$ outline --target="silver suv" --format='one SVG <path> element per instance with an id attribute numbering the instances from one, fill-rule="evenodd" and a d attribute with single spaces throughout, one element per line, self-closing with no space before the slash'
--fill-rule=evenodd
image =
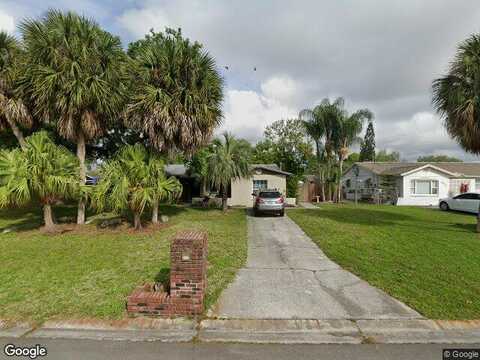
<path id="1" fill-rule="evenodd" d="M 281 215 L 279 216 L 284 216 L 285 208 L 285 202 L 283 197 L 281 193 L 277 190 L 271 190 L 267 189 L 265 190 L 261 190 L 256 193 L 251 194 L 255 197 L 253 206 L 254 216 L 256 216 L 262 213 L 273 213 Z"/>

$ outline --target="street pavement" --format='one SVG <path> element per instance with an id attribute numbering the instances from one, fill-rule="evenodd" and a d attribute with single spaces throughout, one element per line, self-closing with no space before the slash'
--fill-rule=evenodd
<path id="1" fill-rule="evenodd" d="M 434 345 L 372 345 L 368 344 L 356 345 L 278 345 L 226 344 L 139 342 L 79 340 L 43 339 L 11 339 L 1 338 L 0 342 L 1 348 L 0 359 L 14 359 L 5 355 L 3 350 L 5 345 L 11 343 L 17 346 L 32 346 L 39 344 L 47 348 L 47 356 L 36 359 L 61 360 L 148 360 L 152 359 L 187 360 L 213 360 L 220 359 L 237 360 L 244 359 L 281 360 L 302 359 L 315 360 L 436 360 L 442 360 L 442 350 L 456 346 L 438 344 Z M 480 344 L 467 346 L 469 348 L 480 348 Z"/>

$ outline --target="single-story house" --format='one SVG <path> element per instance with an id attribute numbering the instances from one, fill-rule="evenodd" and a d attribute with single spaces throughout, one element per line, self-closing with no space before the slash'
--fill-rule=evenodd
<path id="1" fill-rule="evenodd" d="M 354 199 L 356 187 L 358 198 L 368 198 L 381 191 L 388 179 L 390 185 L 394 188 L 397 198 L 397 205 L 417 205 L 421 206 L 438 205 L 439 199 L 452 196 L 468 191 L 480 192 L 480 163 L 445 162 L 437 163 L 425 163 L 417 162 L 413 163 L 399 162 L 395 163 L 385 162 L 358 162 L 345 171 L 342 177 L 342 187 L 347 199 Z"/>
<path id="2" fill-rule="evenodd" d="M 253 164 L 251 167 L 251 176 L 246 178 L 236 179 L 232 182 L 228 190 L 228 206 L 243 206 L 250 207 L 253 203 L 253 198 L 252 193 L 258 190 L 265 189 L 276 189 L 286 196 L 286 178 L 292 174 L 281 170 L 276 164 Z M 182 164 L 167 165 L 165 168 L 167 175 L 177 177 L 183 185 L 183 193 L 181 199 L 184 202 L 194 202 L 206 195 L 218 193 L 207 188 L 207 194 L 202 194 L 202 185 L 200 180 L 190 175 L 187 168 Z M 289 204 L 295 203 L 295 199 L 286 199 Z"/>

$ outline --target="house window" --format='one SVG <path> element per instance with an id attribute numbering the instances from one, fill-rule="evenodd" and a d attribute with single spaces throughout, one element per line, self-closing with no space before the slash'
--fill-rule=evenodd
<path id="1" fill-rule="evenodd" d="M 438 195 L 438 192 L 439 184 L 438 180 L 411 180 L 411 186 L 410 188 L 411 194 L 420 195 Z"/>
<path id="2" fill-rule="evenodd" d="M 347 179 L 346 182 L 346 187 L 349 188 L 351 187 L 351 179 Z"/>
<path id="3" fill-rule="evenodd" d="M 267 189 L 267 184 L 268 186 L 267 180 L 253 180 L 253 192 L 255 192 L 259 190 L 262 190 Z"/>

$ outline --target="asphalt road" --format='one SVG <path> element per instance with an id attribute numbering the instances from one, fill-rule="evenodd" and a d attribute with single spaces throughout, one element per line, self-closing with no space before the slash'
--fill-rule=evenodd
<path id="1" fill-rule="evenodd" d="M 46 357 L 40 357 L 36 359 L 67 360 L 118 360 L 137 359 L 148 360 L 153 359 L 184 360 L 209 360 L 222 359 L 235 360 L 239 359 L 286 360 L 299 359 L 358 360 L 442 360 L 442 349 L 456 347 L 448 345 L 289 345 L 216 344 L 140 342 L 45 339 L 0 339 L 1 350 L 0 359 L 28 359 L 28 357 L 7 357 L 4 353 L 4 346 L 9 343 L 19 346 L 32 346 L 39 344 L 47 348 L 48 353 Z M 463 347 L 470 348 L 480 348 L 480 344 Z"/>

